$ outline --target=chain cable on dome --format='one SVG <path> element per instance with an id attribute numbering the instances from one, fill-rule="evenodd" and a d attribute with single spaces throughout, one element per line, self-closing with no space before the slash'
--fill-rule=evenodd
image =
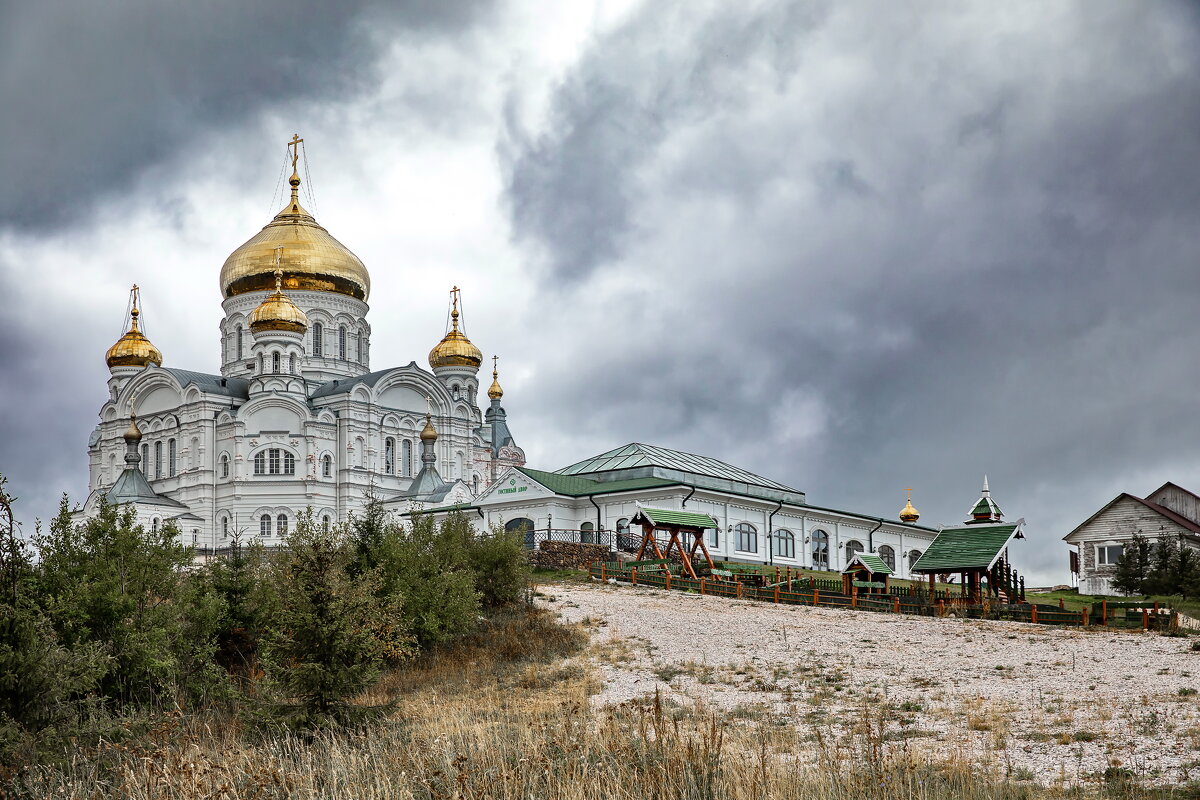
<path id="1" fill-rule="evenodd" d="M 310 175 L 309 164 L 307 157 L 306 146 L 301 139 L 301 149 L 305 170 L 304 187 L 313 215 L 317 214 L 319 210 L 315 196 L 315 188 Z"/>
<path id="2" fill-rule="evenodd" d="M 282 192 L 281 188 L 284 182 L 284 177 L 289 156 L 288 152 L 289 148 L 285 146 L 285 154 L 273 193 L 271 199 L 268 211 L 268 216 L 272 216 L 278 212 L 277 197 L 281 202 L 282 196 Z"/>

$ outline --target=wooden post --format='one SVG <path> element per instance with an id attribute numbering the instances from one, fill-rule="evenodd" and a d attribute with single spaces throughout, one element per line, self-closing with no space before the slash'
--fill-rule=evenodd
<path id="1" fill-rule="evenodd" d="M 606 562 L 601 562 L 601 571 L 600 575 L 602 582 L 606 581 Z"/>
<path id="2" fill-rule="evenodd" d="M 1036 605 L 1031 605 L 1031 622 L 1037 625 L 1038 621 L 1038 609 Z"/>
<path id="3" fill-rule="evenodd" d="M 701 595 L 705 594 L 705 578 L 700 578 L 700 593 Z"/>
<path id="4" fill-rule="evenodd" d="M 775 576 L 774 583 L 778 584 L 780 581 L 780 570 L 778 566 L 775 566 Z"/>
<path id="5" fill-rule="evenodd" d="M 944 598 L 940 598 L 937 600 L 938 616 L 941 617 L 945 616 L 945 608 L 944 604 L 945 602 Z"/>
<path id="6" fill-rule="evenodd" d="M 743 586 L 741 582 L 737 580 L 736 585 L 736 598 L 741 599 L 743 595 Z"/>
<path id="7" fill-rule="evenodd" d="M 893 609 L 894 613 L 900 613 L 900 601 L 898 597 L 894 598 L 894 605 Z"/>
<path id="8" fill-rule="evenodd" d="M 1101 625 L 1106 626 L 1108 621 L 1107 606 L 1107 601 L 1105 598 L 1101 603 Z"/>
<path id="9" fill-rule="evenodd" d="M 814 606 L 819 605 L 819 589 L 814 588 L 813 594 L 814 600 Z"/>
<path id="10" fill-rule="evenodd" d="M 790 570 L 790 566 L 785 568 L 785 580 L 789 585 L 790 589 L 791 575 Z"/>
<path id="11" fill-rule="evenodd" d="M 1090 607 L 1086 607 L 1081 610 L 1081 622 L 1082 626 L 1086 627 L 1089 625 Z"/>
<path id="12" fill-rule="evenodd" d="M 669 568 L 664 577 L 664 588 L 669 591 L 671 587 L 671 574 Z"/>
<path id="13" fill-rule="evenodd" d="M 1154 601 L 1153 608 L 1155 614 L 1157 615 L 1159 611 L 1159 601 Z"/>
<path id="14" fill-rule="evenodd" d="M 851 608 L 857 608 L 858 602 L 858 587 L 853 587 L 850 594 L 851 598 Z"/>
<path id="15" fill-rule="evenodd" d="M 1059 598 L 1059 606 L 1060 610 L 1065 608 L 1064 600 L 1061 598 Z"/>
<path id="16" fill-rule="evenodd" d="M 631 570 L 631 584 L 636 587 L 637 584 L 637 567 L 633 567 Z"/>
<path id="17" fill-rule="evenodd" d="M 774 601 L 777 605 L 780 601 L 780 588 L 777 582 L 774 587 Z"/>
<path id="18" fill-rule="evenodd" d="M 1142 613 L 1142 626 L 1143 632 L 1149 628 L 1149 614 L 1146 608 L 1143 606 Z"/>

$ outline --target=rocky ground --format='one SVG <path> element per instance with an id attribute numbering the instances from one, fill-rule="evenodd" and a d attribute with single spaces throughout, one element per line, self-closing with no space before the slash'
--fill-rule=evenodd
<path id="1" fill-rule="evenodd" d="M 957 748 L 965 756 L 1018 777 L 1046 783 L 1100 780 L 1106 771 L 1125 770 L 1147 782 L 1168 783 L 1200 779 L 1200 638 L 1173 638 L 1152 634 L 1044 627 L 1030 624 L 919 617 L 739 601 L 644 587 L 593 583 L 544 586 L 541 601 L 571 622 L 581 622 L 593 630 L 592 658 L 603 682 L 596 704 L 618 703 L 658 692 L 668 702 L 720 707 L 738 715 L 762 715 L 812 729 L 814 739 L 848 736 L 873 721 L 885 742 L 915 750 Z"/>

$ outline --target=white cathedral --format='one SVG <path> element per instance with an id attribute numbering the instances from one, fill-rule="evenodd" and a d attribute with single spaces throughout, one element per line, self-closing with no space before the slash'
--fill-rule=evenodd
<path id="1" fill-rule="evenodd" d="M 917 523 L 918 513 L 909 502 L 896 520 L 811 505 L 803 492 L 716 459 L 634 442 L 551 472 L 529 468 L 508 427 L 494 361 L 486 411 L 478 403 L 482 353 L 466 336 L 458 289 L 451 290 L 450 321 L 445 335 L 429 354 L 429 370 L 416 365 L 370 370 L 369 275 L 363 263 L 315 221 L 299 203 L 298 137 L 292 138 L 291 200 L 266 226 L 227 258 L 219 274 L 225 315 L 220 325 L 221 371 L 216 375 L 163 366 L 162 355 L 139 329 L 139 296 L 134 286 L 127 332 L 108 350 L 109 394 L 89 443 L 90 493 L 82 512 L 91 516 L 101 502 L 133 505 L 139 522 L 152 529 L 171 521 L 200 553 L 222 552 L 236 537 L 277 545 L 307 508 L 321 525 L 345 522 L 374 495 L 395 515 L 465 513 L 477 530 L 525 530 L 527 546 L 549 538 L 629 549 L 637 542 L 630 523 L 642 506 L 708 513 L 719 525 L 705 533 L 707 548 L 720 559 L 839 570 L 861 552 L 876 553 L 902 578 L 939 531 Z"/>
<path id="2" fill-rule="evenodd" d="M 110 503 L 135 505 L 138 520 L 151 528 L 172 519 L 192 545 L 216 551 L 228 545 L 235 534 L 276 542 L 308 507 L 326 525 L 345 520 L 374 494 L 398 511 L 470 501 L 509 467 L 523 465 L 526 458 L 509 431 L 494 363 L 486 412 L 478 404 L 482 352 L 467 338 L 460 315 L 458 289 L 452 290 L 450 329 L 429 354 L 429 370 L 415 364 L 374 371 L 370 370 L 369 275 L 365 265 L 300 206 L 296 153 L 292 154 L 291 200 L 263 229 L 229 255 L 220 272 L 224 317 L 220 325 L 221 370 L 219 375 L 163 366 L 163 357 L 139 329 L 138 291 L 133 288 L 128 330 L 107 352 L 109 396 L 89 443 L 90 493 L 83 513 L 92 514 L 103 496 Z"/>

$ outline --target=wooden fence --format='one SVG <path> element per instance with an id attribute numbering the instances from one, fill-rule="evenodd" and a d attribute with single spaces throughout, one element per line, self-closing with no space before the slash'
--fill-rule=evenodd
<path id="1" fill-rule="evenodd" d="M 1178 615 L 1169 608 L 1129 602 L 1102 603 L 1082 610 L 1073 610 L 1046 604 L 970 603 L 957 595 L 950 597 L 939 590 L 931 600 L 927 592 L 904 592 L 884 594 L 843 594 L 840 581 L 805 577 L 762 586 L 744 580 L 704 577 L 694 580 L 672 572 L 668 565 L 640 569 L 615 562 L 594 562 L 589 569 L 592 577 L 602 580 L 613 580 L 637 585 L 723 597 L 773 603 L 929 616 L 953 616 L 961 618 L 1006 620 L 1044 625 L 1075 626 L 1105 626 L 1124 629 L 1157 630 L 1178 629 Z"/>

